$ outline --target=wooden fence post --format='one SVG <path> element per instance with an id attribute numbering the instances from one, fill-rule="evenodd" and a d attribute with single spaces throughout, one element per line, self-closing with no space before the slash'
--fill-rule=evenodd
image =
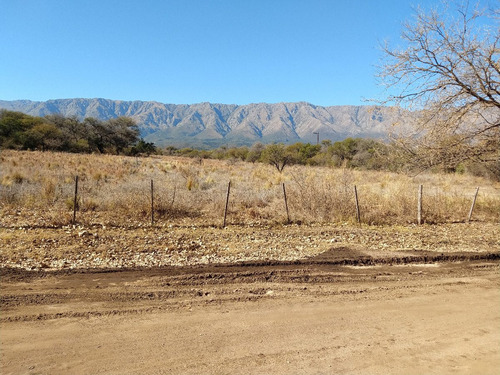
<path id="1" fill-rule="evenodd" d="M 473 210 L 475 206 L 476 201 L 479 189 L 479 187 L 477 187 L 472 203 L 468 216 L 467 221 L 467 223 L 470 223 L 473 211 Z"/>
<path id="2" fill-rule="evenodd" d="M 151 214 L 151 225 L 154 225 L 154 186 L 153 179 L 151 179 Z"/>
<path id="3" fill-rule="evenodd" d="M 358 197 L 357 188 L 355 184 L 354 187 L 355 200 L 356 206 L 356 217 L 358 224 L 361 224 L 360 214 L 360 210 Z"/>
<path id="4" fill-rule="evenodd" d="M 419 185 L 418 202 L 418 208 L 417 219 L 418 225 L 421 225 L 422 223 L 422 204 L 423 188 L 423 184 Z"/>
<path id="5" fill-rule="evenodd" d="M 228 186 L 226 199 L 224 215 L 223 228 L 225 228 L 226 224 L 226 220 L 228 208 L 229 199 L 230 193 L 231 181 L 229 181 Z"/>
<path id="6" fill-rule="evenodd" d="M 287 218 L 287 222 L 289 225 L 290 221 L 289 210 L 287 202 L 287 198 L 285 186 L 285 184 L 283 181 L 282 185 L 284 197 L 285 206 L 286 210 Z"/>
<path id="7" fill-rule="evenodd" d="M 76 223 L 76 213 L 78 205 L 78 183 L 79 179 L 78 174 L 75 178 L 75 188 L 74 192 L 73 211 L 73 217 L 72 224 L 75 225 Z"/>

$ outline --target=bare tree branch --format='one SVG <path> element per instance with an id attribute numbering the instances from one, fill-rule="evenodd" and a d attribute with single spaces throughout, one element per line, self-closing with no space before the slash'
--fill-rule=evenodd
<path id="1" fill-rule="evenodd" d="M 411 149 L 416 161 L 426 167 L 440 164 L 452 166 L 469 159 L 500 160 L 500 47 L 500 11 L 499 7 L 480 10 L 479 3 L 474 6 L 466 2 L 444 2 L 441 7 L 427 12 L 417 7 L 413 22 L 404 23 L 401 37 L 407 46 L 403 49 L 395 49 L 386 44 L 382 48 L 386 60 L 380 68 L 378 77 L 389 93 L 380 103 L 394 105 L 413 110 L 414 117 L 413 130 L 398 133 L 397 141 L 407 150 Z"/>

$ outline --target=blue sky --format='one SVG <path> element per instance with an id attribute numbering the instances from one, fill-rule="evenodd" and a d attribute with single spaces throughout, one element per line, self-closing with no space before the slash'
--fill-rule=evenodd
<path id="1" fill-rule="evenodd" d="M 26 99 L 39 100 L 82 97 L 128 100 L 153 100 L 165 103 L 188 104 L 203 102 L 238 104 L 306 101 L 318 105 L 368 104 L 363 100 L 377 97 L 383 92 L 375 77 L 376 67 L 381 57 L 379 42 L 386 40 L 398 45 L 402 22 L 411 18 L 413 5 L 421 4 L 427 8 L 438 0 L 172 0 L 0 0 L 0 100 Z"/>

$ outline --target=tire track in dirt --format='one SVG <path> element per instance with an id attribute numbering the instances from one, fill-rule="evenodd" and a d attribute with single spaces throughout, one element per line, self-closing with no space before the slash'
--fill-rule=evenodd
<path id="1" fill-rule="evenodd" d="M 241 270 L 245 268 L 272 267 L 290 267 L 322 265 L 329 266 L 363 266 L 437 263 L 488 260 L 500 260 L 500 252 L 471 253 L 467 252 L 455 252 L 436 254 L 436 252 L 415 250 L 413 255 L 408 251 L 401 251 L 397 256 L 373 257 L 351 248 L 334 248 L 314 257 L 293 261 L 250 261 L 234 263 L 202 264 L 195 266 L 180 266 L 150 267 L 81 269 L 43 270 L 25 270 L 20 268 L 0 267 L 0 276 L 3 281 L 23 281 L 52 275 L 57 276 L 76 273 L 102 273 L 136 271 L 143 271 L 158 272 L 169 275 L 177 275 L 217 272 L 223 272 L 225 277 L 228 272 L 235 271 L 242 275 L 244 274 Z M 250 271 L 249 276 L 253 275 L 256 271 Z"/>
<path id="2" fill-rule="evenodd" d="M 347 296 L 354 297 L 375 295 L 379 292 L 392 293 L 408 293 L 414 290 L 425 291 L 428 286 L 441 287 L 462 283 L 461 278 L 498 272 L 500 265 L 500 253 L 476 254 L 461 254 L 456 254 L 374 259 L 367 266 L 364 259 L 332 259 L 332 254 L 305 260 L 298 264 L 286 262 L 264 262 L 257 264 L 232 264 L 191 267 L 171 267 L 163 269 L 129 270 L 79 270 L 74 272 L 62 271 L 49 272 L 45 271 L 1 270 L 8 275 L 7 281 L 2 278 L 3 287 L 0 297 L 0 303 L 3 313 L 0 322 L 31 321 L 66 318 L 87 318 L 100 316 L 138 314 L 185 308 L 194 305 L 215 305 L 231 302 L 254 301 L 267 298 L 285 299 L 290 295 L 308 297 Z M 49 308 L 59 312 L 46 312 Z"/>
<path id="3" fill-rule="evenodd" d="M 51 320 L 65 318 L 89 318 L 122 315 L 133 315 L 178 310 L 203 305 L 215 305 L 234 302 L 249 302 L 273 298 L 287 298 L 287 293 L 311 297 L 321 297 L 346 296 L 350 298 L 362 295 L 375 294 L 379 292 L 414 292 L 428 286 L 417 283 L 412 284 L 375 287 L 374 286 L 354 288 L 315 290 L 311 293 L 308 288 L 298 288 L 294 290 L 273 287 L 272 289 L 263 287 L 220 294 L 214 296 L 212 292 L 206 292 L 198 291 L 192 294 L 190 298 L 175 299 L 171 300 L 163 298 L 165 294 L 176 295 L 175 292 L 166 294 L 160 293 L 144 292 L 130 293 L 126 295 L 135 295 L 135 299 L 125 299 L 123 293 L 114 294 L 110 293 L 105 296 L 92 296 L 92 302 L 101 301 L 107 301 L 116 304 L 127 302 L 147 301 L 151 303 L 156 302 L 162 303 L 160 305 L 131 308 L 109 309 L 77 311 L 69 311 L 54 313 L 45 313 L 18 315 L 14 315 L 0 318 L 0 322 L 19 322 Z M 21 296 L 16 299 L 15 307 L 20 308 L 30 305 L 34 302 L 29 298 L 25 299 Z M 432 287 L 443 287 L 464 284 L 463 280 L 453 282 L 443 282 L 433 283 Z M 75 300 L 62 298 L 49 304 L 65 304 Z M 196 298 L 210 295 L 210 299 Z M 4 308 L 9 308 L 7 303 Z M 181 293 L 186 297 L 187 293 Z"/>

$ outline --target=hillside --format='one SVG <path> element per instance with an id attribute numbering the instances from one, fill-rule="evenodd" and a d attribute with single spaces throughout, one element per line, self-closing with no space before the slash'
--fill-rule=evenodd
<path id="1" fill-rule="evenodd" d="M 239 145 L 248 145 L 258 142 L 268 143 L 275 142 L 291 143 L 296 142 L 316 142 L 317 137 L 314 133 L 319 132 L 321 140 L 328 139 L 335 141 L 351 137 L 363 137 L 386 138 L 388 127 L 402 119 L 401 112 L 393 108 L 370 106 L 316 106 L 306 102 L 269 104 L 265 103 L 238 105 L 203 103 L 188 105 L 165 104 L 152 101 L 125 101 L 102 99 L 80 99 L 60 99 L 41 102 L 25 100 L 7 101 L 0 100 L 0 108 L 21 112 L 35 116 L 43 116 L 56 113 L 66 116 L 75 116 L 80 119 L 87 117 L 94 117 L 103 120 L 124 116 L 133 118 L 139 126 L 142 136 L 148 141 L 159 145 L 210 147 L 224 144 Z"/>

